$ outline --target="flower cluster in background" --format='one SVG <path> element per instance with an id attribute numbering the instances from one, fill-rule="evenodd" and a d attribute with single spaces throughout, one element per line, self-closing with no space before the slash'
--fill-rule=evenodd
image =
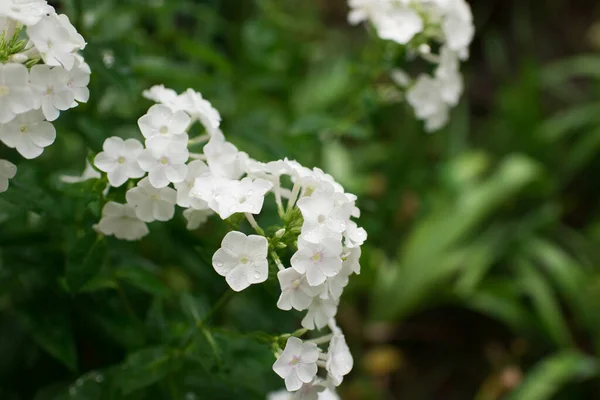
<path id="1" fill-rule="evenodd" d="M 336 396 L 333 390 L 352 369 L 353 360 L 343 335 L 335 321 L 339 300 L 352 274 L 360 272 L 361 246 L 368 236 L 353 220 L 361 215 L 355 204 L 356 196 L 346 192 L 331 176 L 317 168 L 309 169 L 292 160 L 285 159 L 264 163 L 253 159 L 226 140 L 220 129 L 220 114 L 200 94 L 191 90 L 178 94 L 161 86 L 156 86 L 144 93 L 145 97 L 156 102 L 137 122 L 144 141 L 111 137 L 104 142 L 103 149 L 94 159 L 95 167 L 106 173 L 109 189 L 127 185 L 124 204 L 107 200 L 96 228 L 100 233 L 126 240 L 138 240 L 149 232 L 147 224 L 154 221 L 168 221 L 174 217 L 176 205 L 182 208 L 189 229 L 196 229 L 213 213 L 237 227 L 245 220 L 255 234 L 248 235 L 235 229 L 227 233 L 212 260 L 213 268 L 237 292 L 268 280 L 270 270 L 277 273 L 281 294 L 276 306 L 285 311 L 294 310 L 305 312 L 300 335 L 279 335 L 274 341 L 273 350 L 277 358 L 273 370 L 284 379 L 287 391 L 299 398 L 322 392 Z M 271 199 L 280 219 L 280 225 L 263 229 L 255 217 L 262 212 L 265 199 Z M 321 330 L 327 328 L 330 332 L 319 338 L 303 341 L 298 337 L 310 330 Z M 197 120 L 204 126 L 205 133 L 190 138 L 188 133 Z M 204 143 L 203 153 L 194 153 L 189 150 Z M 328 345 L 325 352 L 318 345 Z M 318 375 L 319 367 L 325 372 Z"/>
<path id="2" fill-rule="evenodd" d="M 91 72 L 83 57 L 78 52 L 86 46 L 86 42 L 71 23 L 66 15 L 60 15 L 44 0 L 32 0 L 25 2 L 17 0 L 3 0 L 0 4 L 0 141 L 17 152 L 26 159 L 32 159 L 41 155 L 44 149 L 53 143 L 56 137 L 56 131 L 51 122 L 56 120 L 61 112 L 76 107 L 79 103 L 88 101 L 89 97 L 88 87 Z M 0 193 L 8 189 L 8 180 L 16 175 L 16 166 L 8 161 L 0 159 Z"/>
<path id="3" fill-rule="evenodd" d="M 463 90 L 463 79 L 460 70 L 460 61 L 466 60 L 469 55 L 469 47 L 474 35 L 473 17 L 468 3 L 464 0 L 349 0 L 350 11 L 349 20 L 354 25 L 368 20 L 373 26 L 380 38 L 393 41 L 406 47 L 408 57 L 412 59 L 418 57 L 432 65 L 433 73 L 421 73 L 415 79 L 401 69 L 391 70 L 391 77 L 400 86 L 406 90 L 406 98 L 419 119 L 425 121 L 426 131 L 437 131 L 448 123 L 450 109 L 458 104 Z"/>

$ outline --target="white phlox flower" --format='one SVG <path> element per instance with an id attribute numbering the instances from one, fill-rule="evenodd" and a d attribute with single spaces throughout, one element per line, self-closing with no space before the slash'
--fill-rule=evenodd
<path id="1" fill-rule="evenodd" d="M 335 238 L 329 237 L 323 237 L 319 243 L 308 242 L 302 236 L 298 240 L 298 250 L 292 257 L 290 262 L 293 268 L 298 272 L 302 274 L 306 274 L 306 278 L 309 285 L 314 286 L 318 286 L 325 282 L 327 277 L 332 277 L 339 273 L 342 267 L 342 261 L 341 257 L 342 249 L 341 241 Z"/>
<path id="2" fill-rule="evenodd" d="M 189 230 L 193 230 L 197 229 L 207 221 L 210 216 L 213 212 L 208 209 L 199 209 L 189 208 L 183 211 L 183 215 L 187 222 L 186 227 Z"/>
<path id="3" fill-rule="evenodd" d="M 71 70 L 75 64 L 76 59 L 75 53 L 85 47 L 85 42 L 72 25 L 67 16 L 52 13 L 41 18 L 40 22 L 27 28 L 27 34 L 47 66 L 62 66 L 67 70 Z"/>
<path id="4" fill-rule="evenodd" d="M 268 277 L 268 263 L 267 259 L 268 247 L 268 243 L 265 237 L 256 235 L 246 235 L 237 231 L 232 231 L 227 234 L 222 241 L 221 248 L 215 252 L 212 262 L 215 270 L 218 274 L 225 277 L 227 282 L 232 289 L 237 292 L 244 290 L 251 285 L 264 282 Z"/>
<path id="5" fill-rule="evenodd" d="M 44 0 L 0 0 L 0 31 L 5 60 L 0 63 L 0 139 L 7 147 L 14 148 L 22 156 L 27 159 L 38 157 L 56 138 L 56 131 L 50 122 L 56 120 L 61 112 L 77 106 L 81 102 L 88 102 L 90 94 L 88 88 L 91 72 L 83 57 L 77 52 L 85 47 L 85 41 L 65 15 L 60 15 Z"/>
<path id="6" fill-rule="evenodd" d="M 350 11 L 349 20 L 353 25 L 367 20 L 372 24 L 380 38 L 393 41 L 407 47 L 408 60 L 417 56 L 437 67 L 432 77 L 423 74 L 419 75 L 414 83 L 407 74 L 398 74 L 399 69 L 395 68 L 390 71 L 391 77 L 403 90 L 407 90 L 407 100 L 413 108 L 418 119 L 425 121 L 426 131 L 436 131 L 448 123 L 450 109 L 458 103 L 463 90 L 462 77 L 459 66 L 459 61 L 468 59 L 469 49 L 475 32 L 471 10 L 466 0 L 349 0 Z M 440 54 L 434 54 L 430 49 L 440 47 Z M 454 67 L 448 68 L 449 61 Z"/>
<path id="7" fill-rule="evenodd" d="M 188 114 L 183 111 L 174 112 L 168 107 L 162 104 L 158 104 L 151 107 L 146 115 L 142 116 L 138 121 L 138 125 L 143 136 L 146 138 L 148 147 L 167 147 L 169 141 L 182 142 L 187 148 L 188 137 L 186 130 L 190 123 L 190 118 Z"/>
<path id="8" fill-rule="evenodd" d="M 203 210 L 208 208 L 208 203 L 196 196 L 191 196 L 190 193 L 195 183 L 196 179 L 205 174 L 209 173 L 210 171 L 206 163 L 200 160 L 194 160 L 189 163 L 186 177 L 184 181 L 174 184 L 177 191 L 177 204 L 181 207 L 186 208 L 190 207 L 199 210 Z"/>
<path id="9" fill-rule="evenodd" d="M 21 114 L 7 124 L 0 124 L 0 140 L 7 146 L 11 148 L 15 148 L 24 158 L 29 159 L 35 158 L 42 154 L 44 148 L 49 146 L 54 142 L 56 135 L 56 131 L 53 125 L 45 120 L 42 112 L 38 110 Z"/>
<path id="10" fill-rule="evenodd" d="M 292 268 L 288 268 L 278 272 L 277 276 L 279 281 L 282 292 L 277 303 L 278 308 L 288 311 L 292 309 L 292 308 L 299 311 L 307 310 L 313 299 L 317 294 L 316 288 L 309 285 L 306 279 L 306 275 L 298 272 Z"/>
<path id="11" fill-rule="evenodd" d="M 0 193 L 5 192 L 8 188 L 10 179 L 14 178 L 17 172 L 17 167 L 9 161 L 0 159 Z"/>
<path id="12" fill-rule="evenodd" d="M 138 122 L 141 133 L 146 139 L 146 149 L 135 139 L 108 138 L 94 161 L 95 167 L 108 174 L 110 185 L 119 186 L 131 179 L 143 178 L 145 170 L 149 174 L 126 192 L 127 205 L 108 203 L 96 229 L 102 233 L 127 240 L 137 240 L 147 234 L 146 222 L 171 220 L 174 216 L 176 205 L 182 208 L 187 230 L 199 229 L 213 212 L 222 219 L 243 229 L 253 229 L 256 234 L 249 234 L 236 230 L 227 233 L 212 258 L 212 267 L 236 293 L 268 280 L 270 267 L 276 268 L 280 291 L 276 306 L 283 311 L 305 311 L 301 324 L 304 330 L 321 330 L 329 327 L 333 334 L 304 341 L 293 335 L 283 334 L 272 344 L 277 359 L 272 369 L 285 380 L 287 392 L 272 395 L 299 400 L 338 400 L 333 388 L 340 384 L 352 367 L 352 359 L 343 335 L 334 321 L 342 294 L 352 274 L 360 272 L 361 247 L 368 234 L 351 219 L 360 217 L 356 196 L 347 192 L 332 176 L 318 168 L 308 168 L 293 160 L 284 159 L 268 162 L 255 160 L 228 141 L 220 130 L 220 116 L 200 94 L 192 90 L 179 94 L 161 85 L 144 92 L 145 97 L 156 102 Z M 276 210 L 281 224 L 265 230 L 259 225 L 260 215 L 266 210 Z M 190 139 L 186 132 L 191 125 L 198 122 L 205 125 L 207 133 Z M 204 143 L 203 153 L 190 152 L 188 147 Z M 319 368 L 327 372 L 327 380 L 316 377 Z M 265 199 L 275 199 L 274 207 L 265 206 Z M 453 67 L 450 59 L 444 65 L 444 73 Z M 318 347 L 322 344 L 330 344 L 327 353 Z M 288 342 L 283 350 L 280 346 L 284 339 Z"/>
<path id="13" fill-rule="evenodd" d="M 138 141 L 134 139 L 130 139 L 124 140 L 118 137 L 111 137 L 106 139 L 103 145 L 103 151 L 97 155 L 94 160 L 94 165 L 100 170 L 107 173 L 110 185 L 114 187 L 118 187 L 124 184 L 130 178 L 136 179 L 144 176 L 144 172 L 138 163 L 138 158 L 143 150 L 143 145 Z"/>
<path id="14" fill-rule="evenodd" d="M 339 386 L 342 382 L 345 375 L 349 374 L 353 367 L 353 358 L 344 336 L 340 331 L 339 333 L 335 333 L 330 342 L 327 354 L 326 368 L 329 376 L 335 386 Z"/>
<path id="15" fill-rule="evenodd" d="M 63 67 L 56 67 L 52 68 L 47 65 L 36 65 L 31 68 L 30 79 L 32 89 L 37 97 L 37 101 L 36 108 L 41 107 L 45 117 L 49 121 L 54 121 L 59 117 L 60 111 L 64 111 L 71 108 L 75 99 L 75 92 L 66 85 L 70 78 L 69 74 Z"/>
<path id="16" fill-rule="evenodd" d="M 336 317 L 338 306 L 338 301 L 332 298 L 323 299 L 317 296 L 313 300 L 306 314 L 301 323 L 302 327 L 310 330 L 319 329 L 319 330 L 325 327 L 330 319 Z"/>
<path id="17" fill-rule="evenodd" d="M 8 123 L 18 115 L 31 110 L 34 108 L 35 102 L 29 81 L 29 75 L 26 67 L 19 64 L 0 64 L 0 123 Z"/>
<path id="18" fill-rule="evenodd" d="M 139 219 L 145 222 L 160 221 L 167 221 L 173 218 L 175 210 L 176 198 L 177 195 L 175 190 L 169 187 L 157 188 L 152 185 L 147 177 L 138 182 L 137 186 L 131 189 L 126 192 L 126 199 L 128 204 L 134 207 L 136 215 Z"/>
<path id="19" fill-rule="evenodd" d="M 304 343 L 299 339 L 295 337 L 290 337 L 287 342 L 285 348 L 273 365 L 273 369 L 280 377 L 284 379 L 287 391 L 295 391 L 300 389 L 304 383 L 310 383 L 316 375 L 318 370 L 317 361 L 319 358 L 319 350 L 316 344 L 312 343 Z"/>
<path id="20" fill-rule="evenodd" d="M 147 148 L 140 153 L 138 157 L 138 164 L 143 170 L 148 172 L 148 177 L 150 182 L 154 187 L 159 188 L 165 187 L 170 183 L 176 183 L 183 182 L 186 178 L 188 170 L 186 163 L 189 157 L 189 153 L 185 143 L 177 142 L 172 142 L 165 146 L 152 146 Z"/>
<path id="21" fill-rule="evenodd" d="M 54 9 L 48 5 L 46 0 L 3 0 L 0 4 L 0 17 L 4 17 L 18 22 L 24 25 L 29 26 L 37 24 L 45 15 L 53 13 Z"/>
<path id="22" fill-rule="evenodd" d="M 146 223 L 142 221 L 137 217 L 135 208 L 129 204 L 120 204 L 112 201 L 105 204 L 102 210 L 102 217 L 96 228 L 96 230 L 107 236 L 113 235 L 118 239 L 132 241 L 140 239 L 149 233 Z"/>

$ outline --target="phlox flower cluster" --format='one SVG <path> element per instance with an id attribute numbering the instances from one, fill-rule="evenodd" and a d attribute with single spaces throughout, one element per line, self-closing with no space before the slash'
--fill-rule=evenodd
<path id="1" fill-rule="evenodd" d="M 26 159 L 32 159 L 41 155 L 44 149 L 53 143 L 56 137 L 56 131 L 51 122 L 56 120 L 62 111 L 68 110 L 88 101 L 89 93 L 88 86 L 91 72 L 89 67 L 79 53 L 87 44 L 66 15 L 60 15 L 44 0 L 1 0 L 0 5 L 0 141 L 8 147 L 13 148 Z M 8 182 L 16 173 L 16 166 L 8 161 L 0 160 L 0 193 L 8 189 Z"/>
<path id="2" fill-rule="evenodd" d="M 421 73 L 414 79 L 401 69 L 391 70 L 391 77 L 400 86 L 406 89 L 406 99 L 413 109 L 418 119 L 425 121 L 425 129 L 430 132 L 441 129 L 448 122 L 450 109 L 457 105 L 463 91 L 463 79 L 460 70 L 460 62 L 468 58 L 469 50 L 474 34 L 473 16 L 466 0 L 349 0 L 350 11 L 349 18 L 350 23 L 357 24 L 366 21 L 370 22 L 380 38 L 395 42 L 406 47 L 409 58 L 419 57 L 433 66 L 433 74 Z M 437 53 L 431 48 L 438 48 Z"/>
<path id="3" fill-rule="evenodd" d="M 352 274 L 360 272 L 361 247 L 368 234 L 351 219 L 360 215 L 354 195 L 348 193 L 329 175 L 317 168 L 309 169 L 292 160 L 284 159 L 265 163 L 255 160 L 228 141 L 220 130 L 220 115 L 199 93 L 189 90 L 180 95 L 162 86 L 156 86 L 144 93 L 145 97 L 156 102 L 137 122 L 145 143 L 135 139 L 108 138 L 94 160 L 95 167 L 106 174 L 110 189 L 127 184 L 126 203 L 106 202 L 96 228 L 99 232 L 126 240 L 138 240 L 148 233 L 147 222 L 171 220 L 175 214 L 175 205 L 181 207 L 189 229 L 197 229 L 212 213 L 237 225 L 245 219 L 255 234 L 248 234 L 235 230 L 226 234 L 211 261 L 214 269 L 236 293 L 268 280 L 270 268 L 276 273 L 281 291 L 276 307 L 286 311 L 296 310 L 306 313 L 301 322 L 303 331 L 329 329 L 330 333 L 318 339 L 303 341 L 297 336 L 285 335 L 286 344 L 278 340 L 274 350 L 277 358 L 273 370 L 284 379 L 287 392 L 295 399 L 316 398 L 317 394 L 336 396 L 333 390 L 352 369 L 353 361 L 343 334 L 336 324 L 335 319 L 340 298 Z M 282 225 L 265 230 L 259 225 L 256 216 L 261 214 L 266 199 L 273 201 Z M 190 126 L 199 121 L 207 133 L 190 139 Z M 189 150 L 203 142 L 203 153 L 194 153 Z M 327 351 L 323 351 L 318 345 L 327 345 Z M 85 176 L 94 177 L 89 170 Z"/>

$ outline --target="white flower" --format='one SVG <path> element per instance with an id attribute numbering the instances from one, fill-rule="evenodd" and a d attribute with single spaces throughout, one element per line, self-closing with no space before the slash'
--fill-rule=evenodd
<path id="1" fill-rule="evenodd" d="M 15 148 L 21 155 L 27 159 L 32 159 L 37 157 L 42 154 L 44 148 L 52 144 L 56 137 L 56 130 L 52 124 L 44 120 L 44 114 L 39 110 L 27 112 L 16 116 L 17 117 L 7 124 L 0 124 L 0 139 L 6 145 L 11 148 Z"/>
<path id="2" fill-rule="evenodd" d="M 320 243 L 313 243 L 306 241 L 301 236 L 298 240 L 298 251 L 291 257 L 291 265 L 298 272 L 306 275 L 309 285 L 313 286 L 317 286 L 325 282 L 326 278 L 334 276 L 339 273 L 342 267 L 341 253 L 342 251 L 341 241 L 328 237 L 322 239 Z"/>
<path id="3" fill-rule="evenodd" d="M 176 191 L 170 187 L 156 188 L 151 185 L 147 177 L 138 182 L 137 186 L 127 191 L 126 196 L 127 203 L 131 205 L 135 208 L 136 216 L 141 220 L 145 222 L 151 222 L 155 220 L 160 221 L 167 221 L 173 218 L 175 210 L 176 196 Z"/>
<path id="4" fill-rule="evenodd" d="M 353 358 L 349 348 L 347 345 L 344 335 L 337 333 L 331 339 L 327 355 L 326 368 L 332 381 L 335 386 L 339 386 L 343 381 L 343 377 L 349 373 L 353 367 Z"/>
<path id="5" fill-rule="evenodd" d="M 343 270 L 351 271 L 359 275 L 361 271 L 361 267 L 359 262 L 361 254 L 361 248 L 359 247 L 350 248 L 343 262 Z"/>
<path id="6" fill-rule="evenodd" d="M 217 134 L 212 136 L 208 143 L 204 146 L 203 150 L 204 154 L 207 158 L 207 163 L 209 166 L 213 175 L 230 179 L 237 179 L 243 174 L 242 161 L 241 163 L 240 153 L 234 145 L 226 141 L 222 135 Z"/>
<path id="7" fill-rule="evenodd" d="M 155 147 L 151 141 L 162 141 L 163 145 L 156 145 L 160 147 L 166 146 L 165 141 L 170 141 L 181 142 L 187 145 L 188 137 L 186 130 L 190 123 L 190 118 L 188 114 L 183 111 L 174 112 L 168 107 L 162 104 L 158 104 L 151 107 L 146 115 L 142 116 L 138 121 L 138 125 L 143 135 L 147 140 L 147 147 Z"/>
<path id="8" fill-rule="evenodd" d="M 340 397 L 330 389 L 323 385 L 323 383 L 316 378 L 313 382 L 303 384 L 299 390 L 295 392 L 289 392 L 286 390 L 282 390 L 277 392 L 269 393 L 266 400 L 340 400 Z"/>
<path id="9" fill-rule="evenodd" d="M 53 121 L 57 119 L 61 112 L 70 109 L 75 99 L 74 93 L 67 85 L 69 78 L 69 74 L 63 67 L 56 67 L 52 68 L 47 65 L 36 65 L 31 68 L 30 75 L 30 80 L 32 89 L 37 97 L 37 102 L 36 107 L 41 106 L 44 115 L 48 121 Z"/>
<path id="10" fill-rule="evenodd" d="M 180 108 L 188 113 L 192 118 L 200 121 L 207 131 L 211 135 L 219 129 L 221 117 L 218 111 L 213 107 L 211 103 L 203 98 L 201 94 L 191 89 L 189 89 L 178 97 L 177 101 Z"/>
<path id="11" fill-rule="evenodd" d="M 102 212 L 102 217 L 96 228 L 100 232 L 106 235 L 114 235 L 117 239 L 133 241 L 140 239 L 149 233 L 147 225 L 136 216 L 136 212 L 133 206 L 128 204 L 121 204 L 110 201 L 104 206 Z"/>
<path id="12" fill-rule="evenodd" d="M 130 139 L 124 140 L 119 137 L 111 137 L 106 139 L 103 145 L 103 151 L 97 155 L 94 160 L 94 165 L 100 170 L 107 173 L 110 185 L 114 187 L 118 187 L 124 184 L 127 180 L 131 178 L 135 179 L 144 176 L 144 172 L 140 167 L 137 161 L 139 155 L 143 150 L 143 145 L 138 141 L 134 139 Z"/>
<path id="13" fill-rule="evenodd" d="M 17 167 L 13 164 L 6 160 L 0 160 L 0 193 L 5 192 L 8 188 L 9 184 L 9 180 L 15 177 L 17 171 Z"/>
<path id="14" fill-rule="evenodd" d="M 202 160 L 194 160 L 188 164 L 188 169 L 186 177 L 184 181 L 174 184 L 177 191 L 177 204 L 181 207 L 189 208 L 190 207 L 200 210 L 206 209 L 208 206 L 207 202 L 195 196 L 191 196 L 190 193 L 194 185 L 197 178 L 209 172 L 208 166 Z"/>
<path id="15" fill-rule="evenodd" d="M 442 23 L 442 29 L 446 38 L 446 42 L 449 48 L 459 53 L 463 58 L 467 58 L 469 45 L 473 39 L 475 30 L 473 25 L 471 9 L 465 0 L 451 0 L 448 9 L 448 13 L 445 17 Z"/>
<path id="16" fill-rule="evenodd" d="M 271 182 L 261 179 L 254 179 L 247 177 L 240 181 L 236 181 L 229 196 L 225 197 L 225 202 L 221 205 L 219 214 L 223 219 L 227 218 L 234 213 L 242 213 L 259 214 L 262 209 L 265 195 L 273 186 Z"/>
<path id="17" fill-rule="evenodd" d="M 54 9 L 48 5 L 46 0 L 3 0 L 0 3 L 0 15 L 17 21 L 28 26 L 36 24 L 47 14 L 53 13 Z"/>
<path id="18" fill-rule="evenodd" d="M 188 171 L 186 163 L 189 157 L 189 153 L 186 144 L 181 142 L 173 142 L 167 146 L 154 146 L 146 149 L 141 152 L 138 158 L 138 163 L 143 170 L 148 172 L 149 181 L 154 187 L 159 188 L 167 186 L 169 182 L 176 183 L 184 181 Z"/>
<path id="19" fill-rule="evenodd" d="M 60 178 L 61 181 L 70 184 L 84 182 L 90 179 L 100 179 L 101 175 L 98 171 L 94 169 L 86 158 L 85 167 L 83 173 L 79 176 L 61 175 Z"/>
<path id="20" fill-rule="evenodd" d="M 0 123 L 6 123 L 10 121 L 17 115 L 33 109 L 35 104 L 31 89 L 29 82 L 28 71 L 25 66 L 18 64 L 0 64 Z"/>
<path id="21" fill-rule="evenodd" d="M 282 292 L 277 303 L 278 308 L 288 311 L 293 308 L 299 311 L 307 310 L 310 305 L 314 296 L 316 296 L 316 292 L 315 288 L 311 287 L 306 280 L 306 276 L 297 272 L 294 268 L 288 268 L 280 271 L 277 274 Z"/>
<path id="22" fill-rule="evenodd" d="M 426 120 L 426 130 L 431 131 L 439 129 L 447 122 L 449 110 L 449 106 L 444 100 L 441 95 L 443 88 L 440 81 L 422 73 L 419 77 L 414 85 L 407 91 L 407 101 L 413 108 L 418 119 Z"/>
<path id="23" fill-rule="evenodd" d="M 198 228 L 207 221 L 208 217 L 212 214 L 212 211 L 208 209 L 204 210 L 200 209 L 189 208 L 183 211 L 183 215 L 187 222 L 186 228 L 189 230 L 194 230 Z"/>
<path id="24" fill-rule="evenodd" d="M 349 248 L 359 247 L 366 241 L 367 237 L 367 233 L 364 228 L 360 227 L 353 221 L 349 220 L 347 223 L 347 227 L 344 232 L 345 246 Z"/>
<path id="25" fill-rule="evenodd" d="M 345 287 L 349 284 L 349 277 L 352 273 L 352 270 L 348 269 L 343 266 L 339 273 L 332 277 L 327 278 L 324 284 L 319 287 L 321 291 L 319 296 L 323 299 L 331 298 L 337 301 L 341 296 Z"/>
<path id="26" fill-rule="evenodd" d="M 422 19 L 416 11 L 408 7 L 400 5 L 396 5 L 387 9 L 382 9 L 373 16 L 373 22 L 380 38 L 391 40 L 403 45 L 411 41 L 415 35 L 422 31 L 424 27 Z"/>
<path id="27" fill-rule="evenodd" d="M 218 213 L 221 208 L 221 204 L 227 201 L 226 207 L 228 210 L 228 205 L 232 202 L 230 194 L 230 188 L 236 185 L 237 181 L 233 181 L 225 178 L 219 177 L 209 174 L 203 174 L 195 180 L 194 185 L 189 193 L 190 197 L 196 198 L 207 203 L 212 210 Z"/>
<path id="28" fill-rule="evenodd" d="M 87 103 L 90 96 L 90 92 L 87 86 L 89 85 L 91 72 L 89 66 L 82 61 L 76 60 L 74 67 L 68 72 L 68 77 L 66 83 L 67 88 L 72 92 L 75 100 L 80 103 Z M 76 107 L 78 103 L 73 103 L 71 107 Z"/>
<path id="29" fill-rule="evenodd" d="M 316 375 L 318 368 L 316 363 L 319 357 L 319 351 L 317 345 L 313 343 L 304 343 L 299 339 L 295 337 L 290 337 L 287 342 L 284 350 L 274 364 L 273 369 L 279 376 L 285 380 L 286 389 L 289 391 L 295 391 L 301 388 L 304 383 L 310 383 Z"/>
<path id="30" fill-rule="evenodd" d="M 177 93 L 174 90 L 166 88 L 164 85 L 156 85 L 147 90 L 142 93 L 144 97 L 157 103 L 162 103 L 168 106 L 172 102 L 176 101 L 177 97 Z"/>
<path id="31" fill-rule="evenodd" d="M 310 330 L 321 329 L 327 325 L 328 321 L 336 315 L 338 304 L 336 300 L 331 298 L 327 299 L 323 299 L 319 297 L 315 297 L 301 323 L 303 327 Z"/>
<path id="32" fill-rule="evenodd" d="M 39 52 L 46 65 L 51 66 L 62 66 L 69 71 L 73 68 L 76 59 L 75 52 L 85 47 L 85 42 L 72 25 L 67 16 L 53 13 L 43 17 L 36 25 L 28 27 L 27 32 L 29 37 Z"/>
<path id="33" fill-rule="evenodd" d="M 342 207 L 337 207 L 334 198 L 334 193 L 327 193 L 322 191 L 318 191 L 313 193 L 310 197 L 305 197 L 300 199 L 297 204 L 301 212 L 304 219 L 304 223 L 302 229 L 302 237 L 306 240 L 317 244 L 323 237 L 339 237 L 342 232 L 346 229 L 348 220 L 350 216 L 348 210 Z"/>
<path id="34" fill-rule="evenodd" d="M 268 277 L 268 262 L 267 258 L 268 248 L 268 243 L 266 238 L 262 236 L 254 235 L 247 236 L 241 232 L 233 231 L 227 234 L 222 241 L 221 248 L 217 250 L 213 256 L 212 264 L 216 272 L 220 275 L 225 277 L 227 282 L 232 289 L 237 292 L 244 290 L 252 284 L 263 283 Z"/>

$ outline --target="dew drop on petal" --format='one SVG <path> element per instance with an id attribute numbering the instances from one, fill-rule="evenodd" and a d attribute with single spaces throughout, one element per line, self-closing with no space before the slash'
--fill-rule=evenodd
<path id="1" fill-rule="evenodd" d="M 255 279 L 259 279 L 261 276 L 262 275 L 258 272 L 257 271 L 254 275 Z"/>
<path id="2" fill-rule="evenodd" d="M 215 261 L 215 263 L 214 263 L 216 267 L 221 267 L 225 264 L 221 261 Z"/>

